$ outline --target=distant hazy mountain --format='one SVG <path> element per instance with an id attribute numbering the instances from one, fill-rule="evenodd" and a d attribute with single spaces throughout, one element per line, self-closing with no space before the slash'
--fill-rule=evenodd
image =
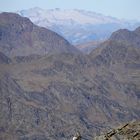
<path id="1" fill-rule="evenodd" d="M 93 41 L 99 41 L 107 39 L 111 34 L 113 32 L 121 28 L 133 29 L 140 25 L 137 21 L 131 21 L 121 20 L 111 17 L 106 16 L 89 11 L 79 10 L 76 9 L 72 10 L 64 10 L 58 9 L 44 10 L 40 8 L 33 8 L 31 9 L 18 11 L 19 14 L 26 17 L 30 18 L 34 23 L 40 26 L 46 27 L 58 33 L 64 37 L 70 42 L 73 44 L 79 44 L 88 42 Z"/>
<path id="2" fill-rule="evenodd" d="M 0 16 L 0 51 L 9 56 L 25 56 L 34 54 L 39 55 L 44 55 L 48 53 L 52 53 L 50 54 L 57 53 L 68 52 L 75 53 L 79 51 L 74 47 L 67 41 L 62 37 L 56 33 L 47 29 L 42 27 L 38 27 L 38 26 L 33 24 L 29 19 L 24 17 L 24 18 L 17 14 L 11 13 L 1 13 Z"/>

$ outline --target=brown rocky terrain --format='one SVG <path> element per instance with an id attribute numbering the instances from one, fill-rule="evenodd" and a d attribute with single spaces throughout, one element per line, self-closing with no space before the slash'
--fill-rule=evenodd
<path id="1" fill-rule="evenodd" d="M 92 50 L 99 46 L 102 42 L 105 42 L 102 40 L 100 41 L 93 41 L 80 44 L 76 45 L 76 48 L 80 49 L 83 53 L 89 54 Z"/>
<path id="2" fill-rule="evenodd" d="M 110 131 L 105 134 L 103 134 L 100 136 L 95 137 L 94 140 L 139 140 L 140 138 L 140 122 L 138 121 L 132 121 L 134 122 L 127 123 L 123 125 L 120 125 L 118 128 L 110 130 Z"/>
<path id="3" fill-rule="evenodd" d="M 103 130 L 107 130 L 121 123 L 125 123 L 134 119 L 138 120 L 140 117 L 140 47 L 134 42 L 132 40 L 130 44 L 123 40 L 119 41 L 111 39 L 112 37 L 110 39 L 102 44 L 87 56 L 80 53 L 73 53 L 73 51 L 63 51 L 56 47 L 58 50 L 48 55 L 32 53 L 32 51 L 27 55 L 19 56 L 11 51 L 8 52 L 11 54 L 9 59 L 6 55 L 8 53 L 4 51 L 0 54 L 0 128 L 0 140 L 57 140 L 71 139 L 76 130 L 80 131 L 82 135 L 89 139 L 95 135 L 100 134 Z M 0 40 L 0 48 L 7 46 L 8 42 L 7 38 L 9 33 L 5 36 L 2 35 L 2 40 Z M 49 44 L 60 42 L 51 38 Z M 138 34 L 138 28 L 130 34 Z M 11 37 L 10 42 L 16 42 L 15 38 Z M 122 35 L 124 31 L 123 30 L 118 33 Z M 17 31 L 19 31 L 20 27 L 16 27 Z M 42 30 L 39 30 L 39 34 L 42 34 Z M 16 15 L 14 16 L 17 18 L 22 18 Z M 22 44 L 20 40 L 18 44 Z M 38 41 L 42 40 L 40 37 Z M 3 30 L 3 26 L 0 30 Z M 69 45 L 65 47 L 68 48 Z"/>
<path id="4" fill-rule="evenodd" d="M 10 58 L 9 58 L 4 54 L 0 52 L 0 61 L 1 65 L 3 63 L 9 64 L 11 62 Z"/>

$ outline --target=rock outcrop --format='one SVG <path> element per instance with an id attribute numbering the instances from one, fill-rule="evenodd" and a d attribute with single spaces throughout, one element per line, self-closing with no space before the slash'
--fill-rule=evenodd
<path id="1" fill-rule="evenodd" d="M 127 123 L 124 125 L 118 127 L 118 128 L 110 130 L 109 132 L 100 136 L 95 137 L 93 140 L 139 140 L 140 138 L 140 123 L 139 121 L 135 121 L 133 122 Z"/>

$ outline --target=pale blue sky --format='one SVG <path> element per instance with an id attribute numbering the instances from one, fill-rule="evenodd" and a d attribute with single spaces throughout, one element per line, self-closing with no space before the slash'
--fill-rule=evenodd
<path id="1" fill-rule="evenodd" d="M 140 21 L 140 0 L 0 0 L 0 11 L 14 11 L 31 8 L 35 7 L 39 7 L 45 9 L 59 8 L 64 9 L 83 9 L 93 11 L 99 13 L 101 13 L 108 16 L 111 16 L 119 18 L 130 19 L 135 19 Z"/>

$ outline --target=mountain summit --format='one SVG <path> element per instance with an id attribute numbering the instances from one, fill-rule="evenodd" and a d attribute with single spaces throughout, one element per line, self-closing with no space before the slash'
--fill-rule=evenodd
<path id="1" fill-rule="evenodd" d="M 140 64 L 140 27 L 139 27 L 132 31 L 125 29 L 121 29 L 113 33 L 112 34 L 110 38 L 106 41 L 99 45 L 99 47 L 94 50 L 90 53 L 90 55 L 93 59 L 93 60 L 96 64 L 100 66 L 102 64 L 110 66 L 116 64 L 120 63 L 120 62 L 125 64 L 125 66 L 135 67 L 139 68 Z"/>
<path id="2" fill-rule="evenodd" d="M 56 33 L 49 30 L 45 28 L 34 25 L 28 18 L 24 18 L 18 15 L 19 14 L 9 13 L 1 13 L 0 16 L 0 51 L 9 56 L 25 56 L 33 54 L 42 55 L 48 54 L 49 53 L 53 54 L 54 53 L 60 53 L 64 52 L 75 53 L 79 51 L 75 48 L 67 41 L 62 37 Z"/>
<path id="3" fill-rule="evenodd" d="M 76 9 L 68 10 L 64 10 L 56 8 L 57 9 L 52 9 L 46 10 L 39 8 L 35 7 L 37 8 L 30 8 L 32 9 L 18 11 L 19 14 L 24 17 L 28 17 L 31 21 L 37 25 L 48 28 L 56 32 L 61 35 L 65 38 L 70 42 L 75 45 L 88 42 L 95 41 L 101 41 L 107 39 L 111 34 L 113 32 L 121 28 L 133 29 L 137 27 L 140 23 L 136 21 L 131 21 L 123 20 L 107 16 L 90 11 L 80 10 Z"/>

